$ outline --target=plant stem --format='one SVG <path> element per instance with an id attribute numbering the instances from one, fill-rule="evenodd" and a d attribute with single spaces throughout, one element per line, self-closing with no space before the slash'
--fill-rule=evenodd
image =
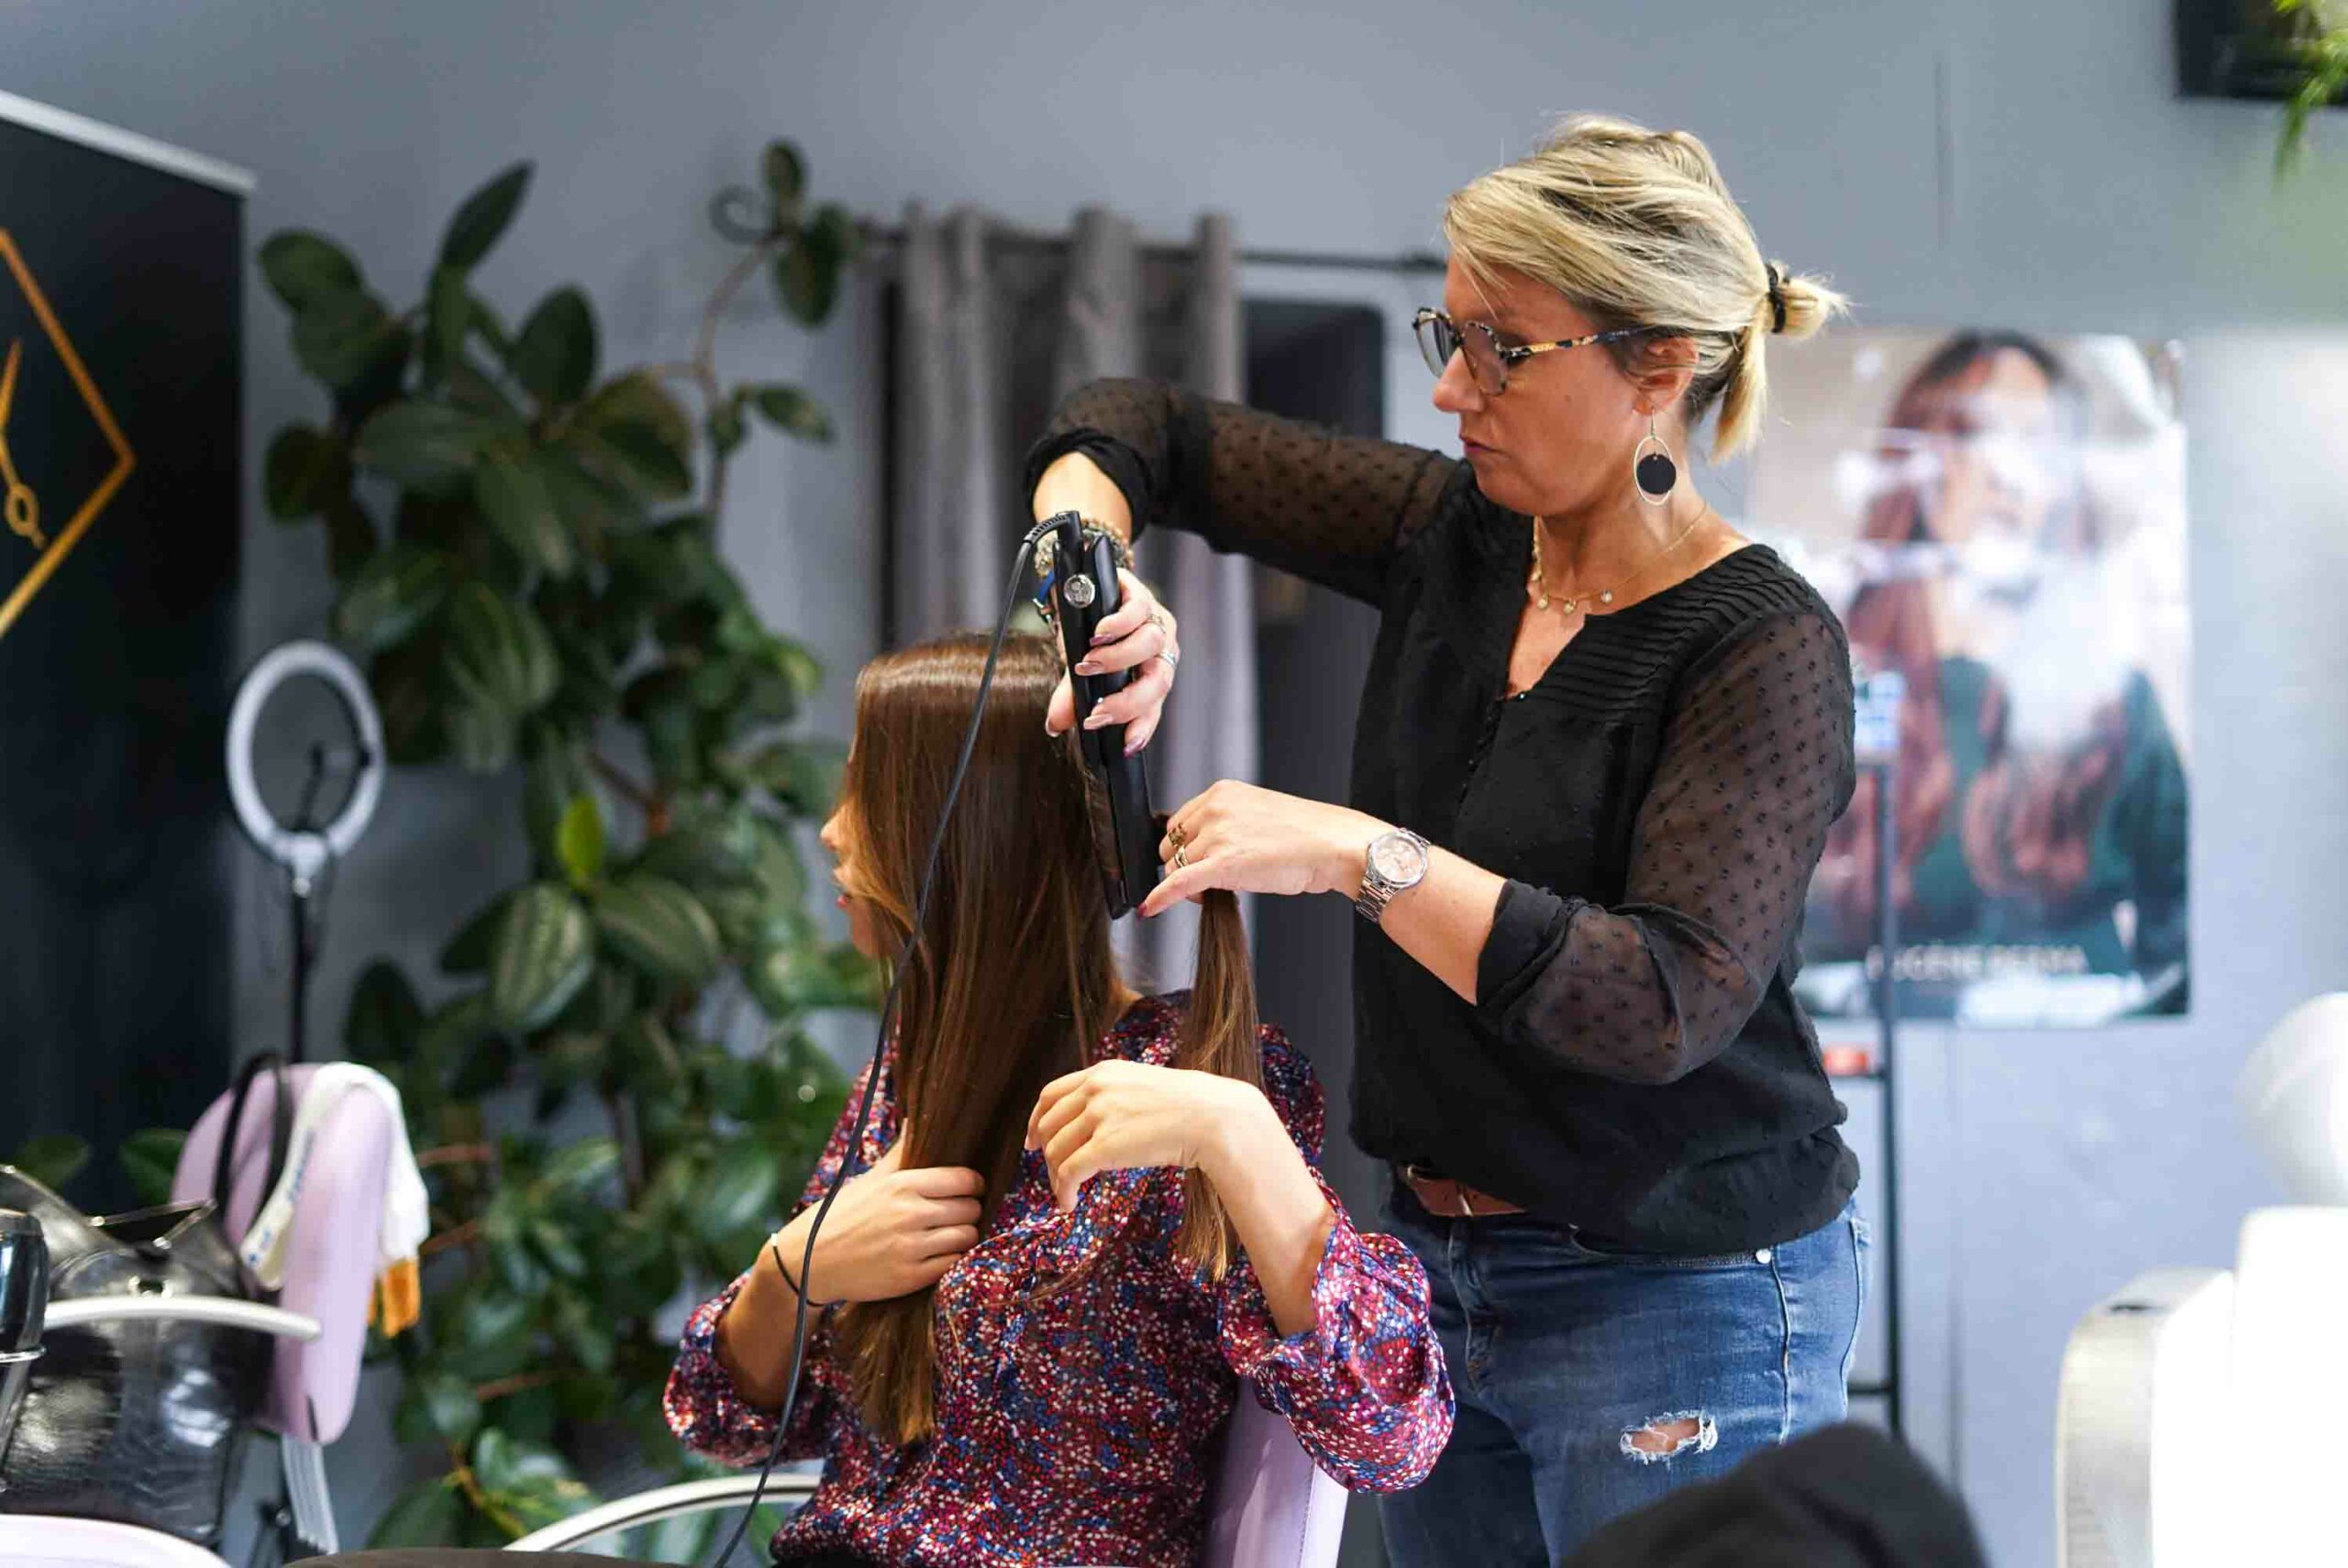
<path id="1" fill-rule="evenodd" d="M 415 1162 L 419 1168 L 429 1168 L 442 1165 L 480 1163 L 486 1164 L 494 1162 L 498 1153 L 493 1144 L 484 1143 L 445 1145 L 422 1151 L 415 1155 Z"/>
<path id="2" fill-rule="evenodd" d="M 427 1237 L 421 1244 L 418 1254 L 424 1258 L 458 1246 L 468 1245 L 479 1239 L 482 1227 L 479 1218 L 465 1221 L 450 1230 Z"/>
<path id="3" fill-rule="evenodd" d="M 654 791 L 638 783 L 599 753 L 591 750 L 588 755 L 589 765 L 614 789 L 648 818 L 657 812 L 665 817 L 664 803 Z M 648 837 L 651 831 L 648 826 Z"/>
<path id="4" fill-rule="evenodd" d="M 753 272 L 778 253 L 784 242 L 779 238 L 764 240 L 752 247 L 722 279 L 704 307 L 691 366 L 707 402 L 705 413 L 714 412 L 725 399 L 714 366 L 714 345 L 718 321 L 727 304 Z M 714 527 L 723 516 L 730 455 L 712 445 L 709 490 L 705 511 Z"/>
<path id="5" fill-rule="evenodd" d="M 562 1373 L 542 1370 L 510 1375 L 476 1386 L 472 1391 L 477 1400 L 484 1405 L 493 1399 L 549 1385 L 559 1380 Z"/>

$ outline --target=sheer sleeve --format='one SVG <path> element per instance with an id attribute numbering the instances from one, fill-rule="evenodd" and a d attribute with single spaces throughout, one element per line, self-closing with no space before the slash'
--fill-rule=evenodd
<path id="1" fill-rule="evenodd" d="M 1450 1436 L 1455 1405 L 1444 1358 L 1429 1320 L 1429 1286 L 1419 1259 L 1397 1238 L 1357 1231 L 1319 1169 L 1324 1112 L 1320 1089 L 1303 1058 L 1268 1028 L 1264 1059 L 1265 1091 L 1313 1172 L 1335 1219 L 1312 1286 L 1313 1322 L 1295 1335 L 1280 1335 L 1252 1266 L 1242 1259 L 1212 1286 L 1220 1343 L 1226 1362 L 1263 1406 L 1285 1418 L 1317 1466 L 1353 1490 L 1394 1491 L 1413 1486 L 1425 1477 Z"/>
<path id="2" fill-rule="evenodd" d="M 1738 634 L 1686 678 L 1634 828 L 1623 901 L 1611 910 L 1512 880 L 1504 886 L 1478 971 L 1478 1009 L 1509 1043 L 1601 1077 L 1637 1083 L 1668 1084 L 1712 1060 L 1738 1036 L 1794 938 L 1828 830 L 1854 791 L 1853 699 L 1847 647 L 1831 615 L 1808 611 L 1764 620 Z"/>
<path id="3" fill-rule="evenodd" d="M 1024 487 L 1030 494 L 1045 469 L 1069 450 L 1086 451 L 1125 493 L 1137 536 L 1157 525 L 1196 534 L 1219 552 L 1240 553 L 1373 604 L 1382 603 L 1388 568 L 1395 551 L 1435 515 L 1449 488 L 1467 480 L 1464 465 L 1438 452 L 1385 440 L 1341 436 L 1234 403 L 1208 401 L 1165 382 L 1103 379 L 1082 387 L 1063 403 L 1027 458 Z"/>
<path id="4" fill-rule="evenodd" d="M 751 1404 L 717 1353 L 716 1333 L 726 1312 L 732 1309 L 748 1276 L 748 1271 L 714 1297 L 703 1303 L 689 1317 L 663 1399 L 664 1415 L 673 1433 L 689 1448 L 732 1465 L 763 1463 L 773 1442 L 781 1411 Z M 782 1459 L 823 1458 L 835 1416 L 854 1407 L 846 1375 L 831 1355 L 831 1312 L 810 1305 L 798 1396 Z M 860 1085 L 855 1086 L 792 1213 L 793 1218 L 818 1200 L 845 1161 Z M 865 1162 L 869 1163 L 895 1141 L 892 1046 L 874 1091 L 873 1113 L 863 1138 Z"/>

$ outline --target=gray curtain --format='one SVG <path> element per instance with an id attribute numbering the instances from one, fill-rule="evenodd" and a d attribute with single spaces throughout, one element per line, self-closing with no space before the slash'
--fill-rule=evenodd
<path id="1" fill-rule="evenodd" d="M 1213 398 L 1238 399 L 1245 388 L 1236 250 L 1227 218 L 1203 215 L 1187 251 L 1146 250 L 1131 221 L 1097 208 L 1080 211 L 1067 244 L 1036 244 L 966 208 L 936 219 L 916 205 L 907 209 L 900 257 L 892 411 L 892 490 L 889 510 L 890 642 L 895 646 L 949 630 L 991 625 L 1017 540 L 1031 522 L 1018 487 L 1022 457 L 1062 396 L 1097 376 L 1146 375 L 1174 381 Z M 1257 717 L 1252 571 L 1245 558 L 1218 557 L 1194 537 L 1164 531 L 1146 536 L 1136 553 L 1138 569 L 1181 620 L 1184 663 L 1162 727 L 1149 748 L 1153 801 L 1169 811 L 1221 778 L 1257 778 Z M 1150 922 L 1123 921 L 1119 946 L 1136 983 L 1173 988 L 1189 983 L 1195 948 L 1195 911 L 1188 906 Z"/>

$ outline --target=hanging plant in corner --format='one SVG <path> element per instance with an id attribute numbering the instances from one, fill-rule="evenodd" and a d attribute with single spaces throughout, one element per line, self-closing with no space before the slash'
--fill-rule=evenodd
<path id="1" fill-rule="evenodd" d="M 485 778 L 520 769 L 529 876 L 465 920 L 445 946 L 434 1006 L 389 962 L 367 969 L 350 999 L 345 1044 L 396 1081 L 434 1199 L 422 1324 L 389 1343 L 404 1372 L 397 1432 L 446 1454 L 446 1473 L 404 1493 L 376 1529 L 375 1543 L 494 1545 L 595 1501 L 582 1477 L 628 1432 L 657 1479 L 694 1473 L 662 1426 L 658 1401 L 673 1350 L 653 1320 L 687 1284 L 723 1278 L 755 1249 L 839 1111 L 841 1079 L 802 1027 L 812 1011 L 876 1005 L 872 968 L 818 929 L 793 829 L 828 810 L 839 752 L 792 732 L 820 676 L 809 651 L 765 625 L 716 547 L 728 462 L 759 421 L 803 441 L 830 438 L 825 410 L 795 386 L 722 381 L 714 351 L 719 316 L 745 283 L 767 273 L 787 315 L 812 328 L 828 316 L 855 246 L 854 226 L 836 204 L 807 211 L 801 158 L 780 142 L 766 150 L 761 190 L 728 192 L 713 215 L 744 253 L 710 298 L 689 359 L 605 373 L 592 302 L 575 286 L 554 289 L 511 331 L 471 280 L 524 203 L 530 166 L 510 168 L 467 200 L 449 224 L 423 303 L 397 314 L 375 295 L 349 254 L 312 232 L 277 233 L 260 252 L 268 283 L 291 314 L 294 353 L 328 395 L 328 417 L 279 431 L 266 454 L 265 501 L 273 517 L 326 528 L 338 639 L 367 666 L 395 765 L 457 762 Z"/>

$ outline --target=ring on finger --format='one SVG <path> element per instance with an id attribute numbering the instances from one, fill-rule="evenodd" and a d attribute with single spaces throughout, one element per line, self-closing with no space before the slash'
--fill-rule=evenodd
<path id="1" fill-rule="evenodd" d="M 1170 647 L 1159 652 L 1156 657 L 1165 664 L 1170 678 L 1177 672 L 1180 659 L 1180 652 Z"/>
<path id="2" fill-rule="evenodd" d="M 1173 860 L 1173 864 L 1177 869 L 1186 868 L 1189 863 L 1187 857 L 1187 846 L 1178 842 Z"/>

